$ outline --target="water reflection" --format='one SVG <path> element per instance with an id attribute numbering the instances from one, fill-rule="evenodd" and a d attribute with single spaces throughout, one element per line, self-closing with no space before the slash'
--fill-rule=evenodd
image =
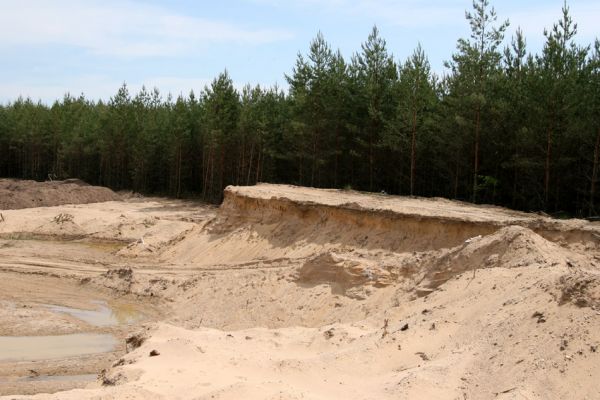
<path id="1" fill-rule="evenodd" d="M 55 305 L 46 305 L 51 311 L 70 315 L 94 326 L 103 327 L 126 324 L 130 324 L 140 320 L 142 316 L 133 305 L 127 304 L 114 304 L 109 307 L 107 303 L 103 301 L 92 301 L 98 307 L 93 310 L 87 310 Z"/>
<path id="2" fill-rule="evenodd" d="M 107 334 L 67 334 L 69 335 L 47 336 L 10 336 L 0 337 L 0 361 L 30 361 L 63 358 L 85 355 L 109 352 L 114 351 L 117 344 L 117 340 L 113 335 Z"/>
<path id="3" fill-rule="evenodd" d="M 97 374 L 84 374 L 80 375 L 40 375 L 20 377 L 0 377 L 0 383 L 25 382 L 93 382 L 97 380 L 98 376 Z"/>

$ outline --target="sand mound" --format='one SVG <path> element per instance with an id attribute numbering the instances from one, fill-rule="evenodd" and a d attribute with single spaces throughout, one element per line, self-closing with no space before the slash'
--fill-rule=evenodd
<path id="1" fill-rule="evenodd" d="M 476 236 L 453 248 L 414 254 L 378 253 L 354 251 L 345 253 L 328 251 L 307 259 L 298 270 L 295 282 L 302 285 L 329 285 L 333 294 L 340 294 L 357 299 L 363 299 L 372 293 L 372 288 L 380 288 L 405 282 L 404 288 L 410 291 L 414 289 L 418 295 L 427 295 L 449 280 L 465 272 L 488 268 L 547 268 L 555 266 L 570 267 L 582 264 L 578 255 L 546 239 L 527 228 L 519 226 L 507 226 L 485 236 Z M 575 297 L 580 304 L 587 304 L 587 300 L 583 300 L 574 293 L 586 292 L 597 279 L 591 276 L 580 277 L 561 280 L 564 292 L 563 298 Z"/>
<path id="2" fill-rule="evenodd" d="M 56 236 L 76 238 L 80 237 L 84 237 L 86 232 L 76 223 L 72 214 L 64 213 L 59 213 L 49 221 L 44 223 L 34 230 L 34 235 L 41 235 Z"/>
<path id="3" fill-rule="evenodd" d="M 330 252 L 326 252 L 312 258 L 305 262 L 298 272 L 296 282 L 300 284 L 316 285 L 317 284 L 330 284 L 333 294 L 343 294 L 353 298 L 364 298 L 360 293 L 350 291 L 350 289 L 360 286 L 370 286 L 379 288 L 388 286 L 396 280 L 395 274 L 388 269 L 381 267 L 378 263 L 374 261 L 335 254 Z"/>
<path id="4" fill-rule="evenodd" d="M 80 180 L 72 179 L 63 181 L 41 182 L 22 180 L 0 179 L 0 209 L 4 210 L 54 206 L 66 204 L 80 204 L 120 200 L 120 197 L 110 189 L 103 187 L 91 186 Z"/>
<path id="5" fill-rule="evenodd" d="M 561 304 L 571 303 L 579 307 L 590 307 L 596 309 L 600 309 L 600 276 L 597 272 L 581 271 L 577 271 L 572 273 L 564 275 L 560 277 L 557 285 L 560 291 L 560 296 L 559 300 Z"/>
<path id="6" fill-rule="evenodd" d="M 436 288 L 458 274 L 483 268 L 491 268 L 500 267 L 505 268 L 532 267 L 547 267 L 561 265 L 568 265 L 570 253 L 567 249 L 545 239 L 528 228 L 517 226 L 508 226 L 486 236 L 479 236 L 468 239 L 462 244 L 440 255 L 435 254 L 430 266 L 426 266 L 424 280 L 421 286 L 429 288 Z"/>

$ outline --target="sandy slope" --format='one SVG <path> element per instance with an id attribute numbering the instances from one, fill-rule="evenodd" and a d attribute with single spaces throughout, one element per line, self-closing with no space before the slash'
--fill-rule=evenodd
<path id="1" fill-rule="evenodd" d="M 128 244 L 119 249 L 94 248 L 88 252 L 75 245 L 59 254 L 53 245 L 32 248 L 22 241 L 6 240 L 10 247 L 0 247 L 0 272 L 15 274 L 34 273 L 42 278 L 50 273 L 80 282 L 81 290 L 94 290 L 115 296 L 128 296 L 160 308 L 165 318 L 134 329 L 145 340 L 141 346 L 123 355 L 89 388 L 32 397 L 42 399 L 463 399 L 600 399 L 600 276 L 600 226 L 579 220 L 561 221 L 489 206 L 475 206 L 446 200 L 405 198 L 273 185 L 228 188 L 221 209 L 201 208 L 185 203 L 138 200 L 10 212 L 0 234 L 5 236 L 35 232 L 53 237 L 64 231 L 53 217 L 68 212 L 84 240 L 119 239 Z"/>
<path id="2" fill-rule="evenodd" d="M 600 392 L 597 382 L 598 354 L 591 349 L 598 344 L 598 315 L 594 310 L 558 306 L 552 290 L 547 291 L 537 268 L 526 268 L 521 273 L 519 285 L 515 287 L 513 273 L 505 269 L 480 271 L 474 280 L 467 276 L 451 281 L 442 292 L 387 310 L 360 322 L 328 325 L 320 328 L 293 327 L 276 329 L 254 328 L 229 332 L 205 328 L 189 330 L 166 324 L 159 324 L 142 347 L 123 358 L 128 365 L 112 369 L 111 377 L 119 386 L 69 392 L 40 398 L 78 399 L 83 398 L 176 399 L 233 399 L 246 398 L 269 399 L 324 399 L 339 398 L 372 399 L 539 398 L 597 398 Z M 543 312 L 546 322 L 540 324 L 534 312 Z M 151 350 L 158 350 L 160 356 L 148 357 Z M 386 318 L 389 326 L 383 329 Z"/>

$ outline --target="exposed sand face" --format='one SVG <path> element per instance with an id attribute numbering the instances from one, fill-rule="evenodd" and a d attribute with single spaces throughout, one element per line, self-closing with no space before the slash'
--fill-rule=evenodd
<path id="1" fill-rule="evenodd" d="M 6 217 L 0 228 L 0 275 L 10 289 L 0 295 L 0 302 L 29 306 L 31 309 L 0 307 L 0 327 L 9 326 L 0 335 L 43 335 L 54 329 L 62 333 L 111 333 L 122 340 L 137 331 L 135 344 L 95 358 L 85 356 L 70 362 L 88 365 L 79 375 L 107 368 L 97 382 L 23 383 L 14 380 L 28 373 L 21 366 L 0 363 L 0 374 L 12 378 L 10 385 L 0 382 L 0 393 L 11 394 L 83 387 L 87 388 L 33 396 L 42 399 L 242 399 L 465 399 L 590 399 L 599 398 L 600 292 L 600 225 L 577 220 L 560 221 L 494 207 L 482 207 L 437 199 L 416 199 L 274 185 L 227 188 L 223 205 L 218 210 L 191 203 L 149 199 L 1 212 Z M 119 328 L 93 328 L 65 313 L 54 314 L 41 304 L 85 308 L 85 296 L 100 300 L 130 302 L 147 318 Z M 53 375 L 77 374 L 67 360 L 37 362 Z"/>

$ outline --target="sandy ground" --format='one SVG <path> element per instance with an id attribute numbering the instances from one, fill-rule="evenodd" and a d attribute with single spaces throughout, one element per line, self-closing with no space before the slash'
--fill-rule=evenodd
<path id="1" fill-rule="evenodd" d="M 48 360 L 0 362 L 0 393 L 11 399 L 466 399 L 600 399 L 600 225 L 579 220 L 561 221 L 494 207 L 472 205 L 440 199 L 420 199 L 275 185 L 228 188 L 220 209 L 191 202 L 138 198 L 100 203 L 31 208 L 26 210 L 3 210 L 0 225 L 0 337 L 90 333 L 114 335 L 120 344 L 109 353 Z M 100 327 L 48 308 L 47 304 L 93 310 L 99 300 L 114 310 L 133 310 L 140 317 L 131 322 Z M 35 375 L 61 377 L 53 381 L 31 379 Z M 96 374 L 98 379 L 78 379 Z"/>

